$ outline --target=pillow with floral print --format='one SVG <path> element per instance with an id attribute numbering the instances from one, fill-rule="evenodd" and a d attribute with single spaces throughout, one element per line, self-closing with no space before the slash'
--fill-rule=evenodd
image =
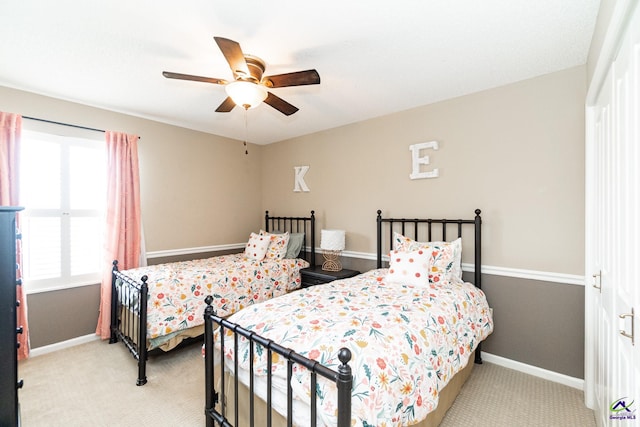
<path id="1" fill-rule="evenodd" d="M 271 260 L 284 259 L 287 252 L 288 243 L 290 238 L 289 232 L 275 234 L 260 230 L 260 235 L 268 236 L 269 240 L 269 245 L 268 245 L 265 257 L 266 259 Z"/>
<path id="2" fill-rule="evenodd" d="M 387 283 L 394 283 L 409 284 L 419 286 L 429 284 L 430 264 L 430 253 L 425 249 L 420 249 L 410 252 L 390 251 L 390 263 L 386 278 Z"/>
<path id="3" fill-rule="evenodd" d="M 429 248 L 432 253 L 431 268 L 431 274 L 435 277 L 436 275 L 445 276 L 455 279 L 462 279 L 461 255 L 462 251 L 461 237 L 451 242 L 440 241 L 428 242 L 419 242 L 394 231 L 393 240 L 393 246 L 396 251 L 414 251 L 420 248 Z"/>
<path id="4" fill-rule="evenodd" d="M 260 261 L 260 260 L 264 259 L 270 240 L 268 236 L 262 235 L 252 232 L 248 241 L 245 247 L 245 251 L 244 253 L 246 257 Z"/>

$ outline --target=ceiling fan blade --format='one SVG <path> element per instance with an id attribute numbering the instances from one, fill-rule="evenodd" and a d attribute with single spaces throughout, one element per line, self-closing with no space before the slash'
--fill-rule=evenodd
<path id="1" fill-rule="evenodd" d="M 214 37 L 215 40 L 230 66 L 235 78 L 250 76 L 250 72 L 240 45 L 235 41 L 220 37 Z"/>
<path id="2" fill-rule="evenodd" d="M 282 113 L 288 116 L 293 114 L 299 110 L 299 109 L 273 94 L 269 92 L 264 102 Z"/>
<path id="3" fill-rule="evenodd" d="M 205 82 L 210 83 L 223 85 L 228 83 L 226 80 L 214 78 L 205 77 L 192 75 L 178 73 L 163 71 L 163 76 L 167 78 L 186 80 Z"/>
<path id="4" fill-rule="evenodd" d="M 230 112 L 235 106 L 236 105 L 233 100 L 229 97 L 227 97 L 218 107 L 215 111 L 218 112 Z"/>
<path id="5" fill-rule="evenodd" d="M 263 83 L 265 86 L 274 88 L 292 86 L 320 84 L 320 77 L 318 73 L 314 68 L 309 70 L 281 74 L 268 76 L 263 77 Z"/>

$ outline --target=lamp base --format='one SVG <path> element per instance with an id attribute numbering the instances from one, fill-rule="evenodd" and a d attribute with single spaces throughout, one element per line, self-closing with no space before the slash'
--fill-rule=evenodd
<path id="1" fill-rule="evenodd" d="M 331 271 L 336 272 L 342 270 L 342 266 L 339 260 L 340 251 L 327 250 L 323 250 L 323 256 L 325 260 L 322 265 L 322 270 L 327 271 Z"/>

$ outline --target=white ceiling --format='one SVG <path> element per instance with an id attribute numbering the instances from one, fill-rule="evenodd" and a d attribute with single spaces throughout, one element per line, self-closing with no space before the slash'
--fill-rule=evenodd
<path id="1" fill-rule="evenodd" d="M 21 0 L 3 2 L 0 14 L 0 85 L 6 86 L 224 136 L 262 145 L 420 106 L 572 67 L 586 63 L 600 0 L 333 0 L 313 2 L 296 0 L 269 1 L 171 0 Z M 316 68 L 321 77 L 321 85 L 272 89 L 273 93 L 301 109 L 288 118 L 266 104 L 245 113 L 239 106 L 229 113 L 214 112 L 226 96 L 223 86 L 163 78 L 162 70 L 232 80 L 232 72 L 212 37 L 221 36 L 239 42 L 245 54 L 257 55 L 267 63 L 266 75 Z"/>

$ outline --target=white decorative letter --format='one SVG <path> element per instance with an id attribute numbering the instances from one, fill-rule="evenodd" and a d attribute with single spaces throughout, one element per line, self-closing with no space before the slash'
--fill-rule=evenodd
<path id="1" fill-rule="evenodd" d="M 410 179 L 414 179 L 433 178 L 438 177 L 440 171 L 436 168 L 431 171 L 427 172 L 420 172 L 420 164 L 429 165 L 429 156 L 420 157 L 420 150 L 429 148 L 433 148 L 434 150 L 438 150 L 438 141 L 430 141 L 432 142 L 427 142 L 411 145 L 410 144 L 409 148 L 412 152 L 412 172 L 410 175 Z"/>
<path id="2" fill-rule="evenodd" d="M 306 192 L 310 191 L 306 184 L 304 180 L 304 176 L 309 169 L 309 166 L 297 166 L 293 168 L 295 172 L 294 183 L 294 192 L 299 192 L 301 191 Z"/>

